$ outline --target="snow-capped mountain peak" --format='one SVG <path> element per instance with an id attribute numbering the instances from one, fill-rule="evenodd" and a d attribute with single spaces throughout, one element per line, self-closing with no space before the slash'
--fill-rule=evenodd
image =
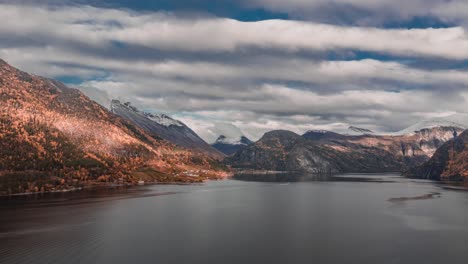
<path id="1" fill-rule="evenodd" d="M 151 120 L 157 123 L 168 127 L 171 126 L 184 126 L 184 124 L 183 123 L 168 116 L 164 114 L 159 114 L 145 113 L 145 116 Z"/>
<path id="2" fill-rule="evenodd" d="M 125 108 L 136 113 L 144 116 L 152 121 L 164 126 L 168 127 L 171 126 L 179 126 L 181 127 L 185 125 L 181 122 L 172 118 L 165 114 L 161 114 L 149 113 L 138 110 L 136 107 L 132 106 L 130 102 L 126 102 L 122 104 L 119 100 L 112 100 L 111 103 L 111 111 L 115 112 L 116 109 L 121 108 Z"/>
<path id="3" fill-rule="evenodd" d="M 217 159 L 222 159 L 224 155 L 212 147 L 201 138 L 191 129 L 183 123 L 164 114 L 160 114 L 148 113 L 141 111 L 134 107 L 129 103 L 121 103 L 117 100 L 112 100 L 111 105 L 111 111 L 121 117 L 129 121 L 148 132 L 154 137 L 164 139 L 176 145 L 207 154 Z"/>
<path id="4" fill-rule="evenodd" d="M 393 134 L 401 135 L 410 134 L 420 131 L 424 129 L 428 129 L 438 127 L 451 127 L 463 129 L 468 129 L 468 114 L 456 114 L 451 116 L 434 118 L 421 121 L 407 128 Z"/>
<path id="5" fill-rule="evenodd" d="M 253 142 L 246 137 L 242 135 L 230 137 L 228 137 L 224 135 L 220 135 L 216 141 L 216 142 L 212 144 L 213 147 L 217 149 L 223 153 L 227 155 L 232 155 L 238 151 L 245 148 L 249 145 L 253 143 Z"/>
<path id="6" fill-rule="evenodd" d="M 239 138 L 229 138 L 223 135 L 220 135 L 216 141 L 215 144 L 220 144 L 239 145 L 248 145 L 252 143 L 253 142 L 244 136 L 240 136 Z"/>

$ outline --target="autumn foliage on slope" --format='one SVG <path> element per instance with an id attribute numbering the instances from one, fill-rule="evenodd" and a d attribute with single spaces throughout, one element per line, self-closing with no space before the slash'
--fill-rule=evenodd
<path id="1" fill-rule="evenodd" d="M 217 177 L 223 174 L 216 162 L 208 158 L 177 147 L 150 135 L 143 130 L 115 115 L 88 98 L 79 91 L 68 87 L 59 82 L 20 71 L 0 60 L 0 194 L 62 190 L 90 185 L 116 183 L 133 183 L 143 176 L 141 171 L 152 171 L 145 174 L 146 180 L 169 181 L 196 181 L 203 178 L 184 175 L 186 171 L 197 171 L 197 176 Z"/>
<path id="2" fill-rule="evenodd" d="M 408 176 L 413 177 L 430 179 L 441 180 L 468 180 L 468 130 L 465 131 L 457 137 L 450 141 L 445 143 L 443 146 L 439 148 L 431 159 L 423 165 L 413 169 L 408 172 Z"/>

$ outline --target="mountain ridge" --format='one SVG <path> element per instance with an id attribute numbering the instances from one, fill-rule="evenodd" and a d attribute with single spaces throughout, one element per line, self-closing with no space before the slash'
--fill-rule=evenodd
<path id="1" fill-rule="evenodd" d="M 301 136 L 291 131 L 278 130 L 265 133 L 260 140 L 226 159 L 226 163 L 237 169 L 274 170 L 292 170 L 305 172 L 316 171 L 332 171 L 344 173 L 367 173 L 404 171 L 409 168 L 426 162 L 441 145 L 452 138 L 456 134 L 462 131 L 458 128 L 448 127 L 438 127 L 429 129 L 425 129 L 409 135 L 397 136 L 372 135 L 368 134 L 356 135 L 345 135 L 329 131 L 322 130 L 318 131 L 312 130 Z"/>
<path id="2" fill-rule="evenodd" d="M 111 105 L 111 112 L 138 125 L 141 128 L 146 130 L 154 137 L 164 139 L 176 145 L 202 153 L 210 156 L 213 158 L 220 159 L 224 158 L 224 154 L 215 149 L 207 143 L 201 138 L 191 129 L 182 122 L 174 119 L 164 114 L 160 114 L 146 113 L 139 110 L 128 102 L 126 103 L 122 103 L 118 100 L 112 100 Z"/>

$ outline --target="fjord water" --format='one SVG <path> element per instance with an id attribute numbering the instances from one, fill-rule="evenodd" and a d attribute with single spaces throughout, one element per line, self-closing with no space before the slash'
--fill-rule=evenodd
<path id="1" fill-rule="evenodd" d="M 468 192 L 449 190 L 434 182 L 407 179 L 391 174 L 381 175 L 347 175 L 334 181 L 282 183 L 237 181 L 233 180 L 210 182 L 204 185 L 178 186 L 146 186 L 124 190 L 100 191 L 56 195 L 46 198 L 19 198 L 0 201 L 0 263 L 235 263 L 464 263 L 468 258 L 466 243 L 468 236 Z"/>

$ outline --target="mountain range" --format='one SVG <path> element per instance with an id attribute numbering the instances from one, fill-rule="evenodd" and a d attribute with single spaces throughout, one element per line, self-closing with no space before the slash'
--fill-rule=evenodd
<path id="1" fill-rule="evenodd" d="M 405 171 L 412 167 L 420 165 L 429 160 L 439 147 L 464 130 L 458 127 L 433 127 L 423 129 L 405 135 L 391 136 L 367 134 L 357 135 L 345 135 L 328 131 L 309 131 L 301 136 L 290 131 L 279 130 L 266 133 L 260 140 L 227 158 L 226 163 L 238 170 L 252 169 L 257 170 L 312 172 L 364 173 L 377 172 L 390 172 Z"/>

